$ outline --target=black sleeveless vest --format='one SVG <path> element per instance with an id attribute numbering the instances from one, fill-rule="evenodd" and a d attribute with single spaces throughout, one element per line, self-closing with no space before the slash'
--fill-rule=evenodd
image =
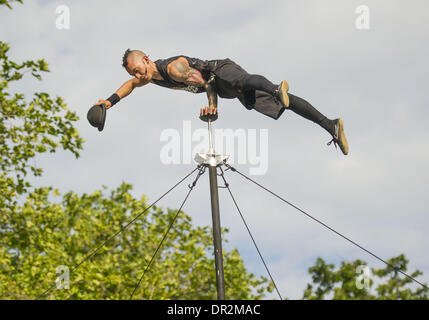
<path id="1" fill-rule="evenodd" d="M 177 82 L 170 78 L 167 72 L 167 68 L 168 64 L 180 57 L 186 58 L 190 66 L 191 67 L 200 71 L 203 77 L 207 81 L 210 77 L 210 73 L 212 64 L 211 61 L 202 60 L 181 55 L 182 56 L 177 56 L 166 59 L 160 59 L 155 61 L 157 68 L 164 80 L 160 80 L 154 79 L 151 80 L 154 84 L 168 88 L 188 91 L 194 93 L 201 93 L 206 91 L 203 87 L 199 87 L 183 83 Z"/>

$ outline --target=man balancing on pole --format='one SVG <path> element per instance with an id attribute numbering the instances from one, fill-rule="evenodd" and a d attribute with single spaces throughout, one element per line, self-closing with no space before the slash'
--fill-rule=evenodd
<path id="1" fill-rule="evenodd" d="M 195 93 L 207 92 L 209 107 L 201 108 L 201 115 L 217 113 L 217 96 L 230 99 L 237 98 L 249 110 L 253 109 L 276 120 L 281 116 L 285 109 L 289 109 L 303 117 L 316 123 L 329 132 L 333 138 L 328 144 L 329 146 L 333 141 L 335 146 L 339 145 L 343 154 L 348 155 L 348 144 L 344 132 L 342 119 L 330 120 L 318 111 L 309 103 L 303 99 L 288 93 L 289 87 L 288 82 L 282 81 L 279 86 L 274 84 L 261 75 L 250 74 L 230 59 L 214 60 L 202 60 L 185 56 L 178 56 L 166 59 L 151 61 L 147 55 L 141 51 L 127 49 L 123 57 L 123 66 L 133 78 L 124 83 L 113 95 L 106 100 L 100 100 L 88 111 L 88 119 L 93 126 L 98 127 L 99 131 L 103 130 L 106 110 L 128 95 L 136 88 L 151 83 L 168 88 L 185 90 Z"/>

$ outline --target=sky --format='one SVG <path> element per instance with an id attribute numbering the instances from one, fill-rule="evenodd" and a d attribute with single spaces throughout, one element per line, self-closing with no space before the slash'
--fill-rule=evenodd
<path id="1" fill-rule="evenodd" d="M 78 160 L 69 151 L 37 156 L 36 164 L 44 169 L 44 176 L 31 179 L 35 186 L 55 186 L 62 192 L 90 193 L 105 186 L 112 191 L 123 182 L 133 184 L 133 196 L 146 195 L 150 201 L 154 201 L 195 167 L 194 163 L 165 164 L 160 155 L 166 144 L 160 137 L 167 132 L 177 132 L 181 140 L 180 151 L 189 152 L 189 136 L 183 132 L 190 127 L 192 133 L 206 131 L 206 124 L 198 120 L 199 110 L 207 104 L 206 95 L 166 89 L 152 85 L 139 88 L 108 111 L 104 130 L 100 132 L 85 119 L 88 109 L 100 99 L 106 99 L 130 77 L 121 65 L 124 51 L 128 48 L 143 50 L 153 60 L 182 55 L 204 59 L 232 59 L 250 73 L 261 74 L 277 84 L 286 79 L 290 85 L 290 92 L 305 99 L 330 119 L 343 118 L 350 149 L 349 155 L 344 156 L 340 150 L 326 144 L 332 137 L 315 124 L 287 110 L 278 121 L 244 108 L 238 100 L 219 99 L 219 118 L 213 125 L 214 129 L 242 130 L 250 142 L 252 129 L 259 138 L 261 132 L 267 132 L 267 153 L 261 154 L 267 165 L 265 172 L 251 177 L 330 226 L 386 260 L 402 253 L 410 260 L 408 272 L 420 269 L 424 274 L 419 281 L 429 282 L 428 227 L 429 133 L 427 122 L 429 114 L 426 86 L 429 69 L 428 18 L 429 6 L 427 1 L 365 0 L 237 1 L 206 2 L 185 0 L 180 2 L 126 1 L 36 0 L 14 5 L 14 9 L 0 8 L 0 39 L 12 45 L 8 55 L 15 61 L 44 58 L 52 71 L 44 75 L 42 82 L 27 77 L 10 88 L 25 93 L 27 98 L 40 91 L 64 98 L 69 108 L 80 117 L 75 125 L 86 142 Z M 307 271 L 319 257 L 338 266 L 341 261 L 365 260 L 370 268 L 383 268 L 382 263 L 238 175 L 228 171 L 226 178 L 282 295 L 290 299 L 299 299 L 311 277 Z M 229 229 L 225 248 L 239 250 L 248 270 L 258 276 L 267 274 L 227 191 L 219 189 L 221 226 Z M 208 173 L 200 179 L 183 210 L 192 217 L 194 225 L 211 225 Z M 159 203 L 164 208 L 179 208 L 188 190 L 187 184 L 183 184 Z M 70 29 L 57 29 L 57 7 L 66 5 L 70 14 Z M 369 10 L 369 29 L 359 29 L 355 25 L 361 14 L 355 10 L 364 4 Z M 233 166 L 248 176 L 255 165 L 249 157 L 244 163 L 237 163 L 234 158 Z M 192 148 L 199 144 L 195 138 L 191 143 Z M 275 292 L 266 298 L 277 298 Z"/>

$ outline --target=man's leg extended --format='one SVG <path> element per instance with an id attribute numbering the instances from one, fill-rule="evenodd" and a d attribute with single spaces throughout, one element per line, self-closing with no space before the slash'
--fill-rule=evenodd
<path id="1" fill-rule="evenodd" d="M 286 81 L 282 81 L 280 85 L 276 85 L 261 75 L 253 74 L 246 76 L 243 82 L 243 90 L 260 90 L 268 93 L 272 95 L 277 99 L 281 101 L 285 108 L 287 108 L 307 119 L 316 123 L 329 132 L 333 137 L 333 142 L 339 145 L 342 151 L 345 155 L 348 154 L 348 143 L 345 137 L 343 123 L 341 119 L 330 120 L 316 109 L 307 101 L 297 96 L 288 93 L 289 86 Z"/>
<path id="2" fill-rule="evenodd" d="M 290 105 L 290 110 L 307 119 L 318 124 L 327 131 L 331 134 L 333 134 L 334 126 L 334 121 L 329 119 L 312 106 L 309 102 L 297 96 L 293 95 L 289 93 Z"/>
<path id="3" fill-rule="evenodd" d="M 243 82 L 243 86 L 244 90 L 259 90 L 264 91 L 273 95 L 279 86 L 274 84 L 273 83 L 261 75 L 251 74 L 246 77 Z"/>
<path id="4" fill-rule="evenodd" d="M 288 108 L 290 103 L 289 98 L 287 92 L 289 90 L 289 86 L 286 81 L 282 81 L 280 85 L 276 85 L 261 75 L 252 74 L 245 77 L 243 84 L 243 88 L 245 91 L 250 90 L 260 90 L 268 93 L 272 95 L 278 99 L 282 103 L 284 107 Z"/>
<path id="5" fill-rule="evenodd" d="M 289 93 L 289 97 L 290 103 L 289 109 L 303 117 L 309 120 L 314 122 L 319 125 L 327 131 L 333 136 L 333 142 L 339 145 L 342 151 L 345 155 L 348 154 L 348 143 L 345 137 L 343 123 L 341 119 L 330 120 L 316 109 L 307 101 L 297 96 L 293 95 Z"/>
<path id="6" fill-rule="evenodd" d="M 317 110 L 309 103 L 305 100 L 301 98 L 288 93 L 289 99 L 289 108 L 296 113 L 307 119 L 312 121 L 318 124 L 326 130 L 331 134 L 335 133 L 334 132 L 334 121 L 329 119 L 322 114 Z M 279 89 L 280 85 L 276 85 L 274 84 L 264 77 L 260 75 L 253 74 L 246 77 L 243 82 L 243 90 L 260 90 L 268 93 L 278 98 Z"/>

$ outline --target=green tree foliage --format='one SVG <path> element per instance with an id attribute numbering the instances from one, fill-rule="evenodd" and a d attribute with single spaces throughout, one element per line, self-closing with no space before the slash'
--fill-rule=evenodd
<path id="1" fill-rule="evenodd" d="M 8 55 L 9 45 L 0 41 L 0 171 L 0 190 L 3 210 L 5 210 L 5 203 L 10 210 L 15 195 L 23 195 L 31 185 L 25 178 L 30 169 L 34 176 L 42 175 L 42 169 L 32 165 L 30 160 L 34 158 L 39 153 L 56 152 L 60 144 L 64 150 L 69 150 L 77 157 L 84 141 L 72 123 L 78 120 L 76 113 L 69 110 L 61 97 L 51 98 L 49 94 L 44 92 L 34 94 L 33 98 L 29 103 L 24 99 L 24 95 L 20 93 L 11 94 L 8 89 L 12 83 L 21 79 L 25 73 L 30 72 L 36 78 L 41 80 L 41 72 L 48 72 L 48 64 L 43 59 L 35 61 L 25 61 L 21 63 L 17 63 L 9 59 Z"/>
<path id="2" fill-rule="evenodd" d="M 6 5 L 9 9 L 13 9 L 12 8 L 11 4 L 15 2 L 21 3 L 21 4 L 23 3 L 22 0 L 0 0 L 0 5 Z"/>
<path id="3" fill-rule="evenodd" d="M 358 267 L 367 265 L 366 261 L 356 260 L 352 262 L 342 262 L 340 267 L 336 270 L 334 264 L 327 264 L 323 259 L 318 258 L 314 266 L 309 268 L 309 272 L 312 276 L 312 283 L 308 285 L 304 292 L 303 299 L 339 299 L 343 300 L 354 299 L 363 299 L 367 300 L 378 299 L 408 300 L 413 299 L 429 299 L 429 291 L 398 272 L 398 271 L 407 272 L 407 265 L 409 261 L 402 254 L 387 261 L 390 265 L 385 268 L 377 269 L 371 268 L 372 275 L 367 280 L 367 286 L 364 285 L 364 279 L 358 277 L 364 274 Z M 410 274 L 414 279 L 423 274 L 421 271 L 417 270 Z M 414 290 L 409 285 L 416 287 Z M 357 283 L 363 284 L 359 287 Z"/>
<path id="4" fill-rule="evenodd" d="M 124 183 L 105 197 L 102 190 L 80 196 L 72 192 L 63 195 L 61 202 L 53 203 L 47 198 L 58 197 L 58 191 L 52 188 L 38 188 L 28 195 L 25 203 L 15 208 L 14 217 L 1 216 L 0 259 L 0 297 L 7 299 L 34 299 L 52 285 L 58 276 L 57 267 L 64 265 L 71 270 L 93 249 L 97 247 L 106 239 L 120 229 L 147 206 L 145 197 L 136 200 L 130 193 L 131 185 Z M 105 245 L 97 254 L 70 274 L 70 289 L 54 289 L 44 298 L 57 299 L 128 299 L 177 210 L 154 207 Z M 144 278 L 134 297 L 141 299 L 216 299 L 216 288 L 211 229 L 207 227 L 193 227 L 189 216 L 181 212 L 159 252 L 155 261 Z M 253 274 L 248 273 L 236 249 L 224 253 L 226 296 L 231 299 L 260 299 L 264 292 L 273 291 L 266 278 L 256 279 Z"/>
<path id="5" fill-rule="evenodd" d="M 55 152 L 60 145 L 78 158 L 83 141 L 72 124 L 79 119 L 75 113 L 68 110 L 62 98 L 52 98 L 46 92 L 36 93 L 30 102 L 25 101 L 23 94 L 10 92 L 10 85 L 19 80 L 28 72 L 41 81 L 41 73 L 49 71 L 45 60 L 14 62 L 8 56 L 9 45 L 0 41 L 0 250 L 0 299 L 35 299 L 54 283 L 58 275 L 58 267 L 67 266 L 71 272 L 74 266 L 135 216 L 140 213 L 147 204 L 144 196 L 135 200 L 130 193 L 131 185 L 123 183 L 106 197 L 101 190 L 80 196 L 72 191 L 65 194 L 56 202 L 61 195 L 54 187 L 33 188 L 25 177 L 30 170 L 36 176 L 42 175 L 42 169 L 31 165 L 31 161 L 38 153 Z M 133 290 L 168 226 L 175 214 L 175 210 L 153 207 L 146 214 L 109 242 L 94 256 L 70 274 L 70 289 L 55 289 L 42 298 L 55 299 L 127 299 Z M 189 216 L 181 212 L 162 247 L 155 262 L 144 278 L 134 297 L 146 299 L 212 299 L 216 297 L 215 275 L 211 231 L 208 227 L 193 227 Z M 237 249 L 224 252 L 226 296 L 233 299 L 257 299 L 274 289 L 264 276 L 258 279 L 247 271 Z M 14 1 L 0 0 L 0 5 L 10 6 Z"/>

